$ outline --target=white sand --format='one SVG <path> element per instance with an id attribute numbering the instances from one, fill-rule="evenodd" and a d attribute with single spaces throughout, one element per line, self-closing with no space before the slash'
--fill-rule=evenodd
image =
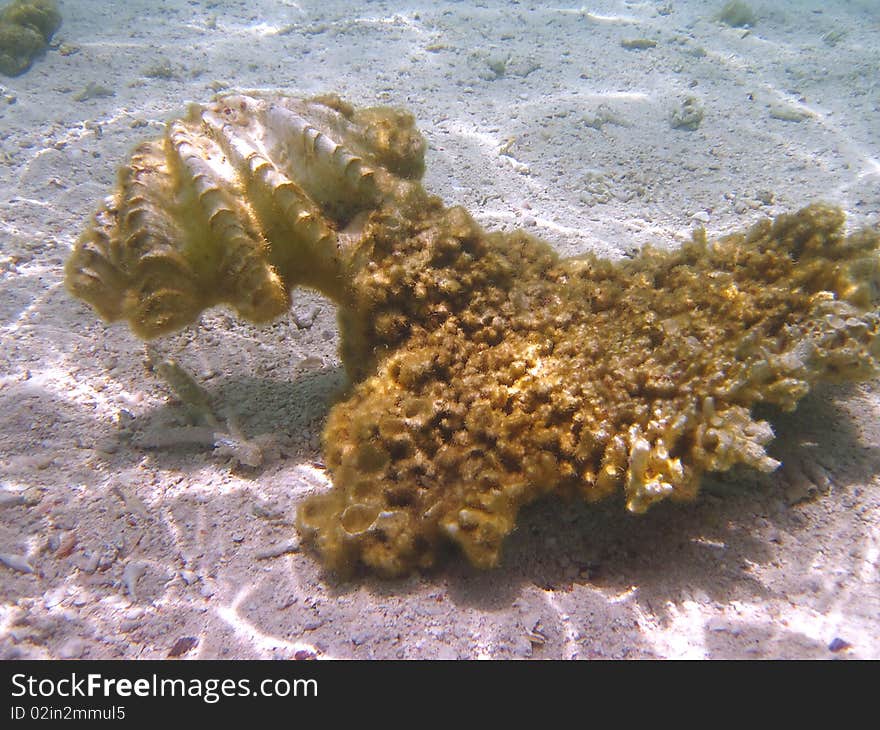
<path id="1" fill-rule="evenodd" d="M 770 451 L 785 467 L 768 477 L 743 469 L 710 481 L 694 505 L 661 505 L 642 518 L 625 514 L 622 505 L 540 505 L 526 511 L 498 570 L 480 574 L 453 560 L 430 575 L 389 583 L 367 578 L 340 585 L 297 545 L 290 521 L 302 496 L 325 487 L 317 438 L 331 397 L 341 383 L 333 309 L 313 294 L 298 295 L 294 311 L 314 323 L 300 330 L 290 316 L 265 329 L 246 326 L 220 310 L 160 346 L 193 372 L 248 437 L 262 440 L 264 464 L 249 470 L 201 443 L 149 448 L 185 436 L 186 413 L 146 369 L 143 347 L 122 325 L 107 327 L 85 306 L 70 299 L 61 285 L 63 260 L 135 142 L 159 133 L 162 121 L 212 94 L 212 82 L 309 93 L 336 91 L 358 104 L 393 103 L 413 109 L 429 142 L 427 187 L 452 203 L 464 204 L 488 228 L 526 227 L 569 253 L 590 249 L 618 257 L 648 242 L 673 247 L 700 221 L 717 234 L 821 198 L 844 206 L 856 225 L 876 222 L 880 208 L 880 13 L 875 2 L 757 2 L 759 22 L 751 32 L 722 26 L 709 16 L 719 1 L 509 3 L 288 1 L 226 2 L 65 0 L 56 47 L 19 78 L 0 80 L 0 657 L 163 658 L 179 638 L 198 639 L 186 657 L 292 657 L 298 652 L 355 658 L 880 657 L 880 382 L 819 390 L 792 415 L 768 414 L 779 434 Z M 671 129 L 670 114 L 690 95 L 706 112 L 697 131 Z M 114 95 L 75 101 L 92 81 Z M 655 48 L 626 51 L 620 40 L 653 38 Z M 833 653 L 835 638 L 851 646 Z"/>

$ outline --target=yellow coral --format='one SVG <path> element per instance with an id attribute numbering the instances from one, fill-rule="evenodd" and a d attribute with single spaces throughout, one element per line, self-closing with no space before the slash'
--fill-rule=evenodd
<path id="1" fill-rule="evenodd" d="M 135 334 L 148 339 L 190 324 L 204 308 L 223 303 L 233 306 L 242 317 L 259 323 L 277 316 L 289 308 L 289 290 L 297 285 L 314 287 L 336 301 L 347 297 L 344 251 L 365 216 L 389 193 L 400 196 L 409 183 L 382 170 L 384 163 L 407 172 L 420 171 L 424 145 L 409 114 L 388 110 L 397 130 L 393 148 L 386 135 L 376 134 L 378 109 L 362 117 L 334 97 L 306 101 L 290 98 L 228 95 L 207 106 L 194 105 L 185 119 L 171 121 L 163 138 L 140 145 L 120 173 L 117 191 L 106 202 L 80 240 L 67 265 L 67 284 L 72 293 L 92 304 L 105 320 L 127 319 Z"/>
<path id="2" fill-rule="evenodd" d="M 461 207 L 446 208 L 418 185 L 424 145 L 408 114 L 388 109 L 356 111 L 333 96 L 305 102 L 284 98 L 226 97 L 170 126 L 165 138 L 138 151 L 117 195 L 82 238 L 68 265 L 68 286 L 110 318 L 127 316 L 137 332 L 150 336 L 193 320 L 203 306 L 226 300 L 249 319 L 262 320 L 283 310 L 291 286 L 313 286 L 338 303 L 343 359 L 354 383 L 347 399 L 332 408 L 324 434 L 324 452 L 335 487 L 301 505 L 297 524 L 332 569 L 347 570 L 360 563 L 389 576 L 432 565 L 443 543 L 454 542 L 477 567 L 495 566 L 521 506 L 543 495 L 580 495 L 591 502 L 622 491 L 629 509 L 639 513 L 661 499 L 693 499 L 703 473 L 743 463 L 768 472 L 778 465 L 763 449 L 773 434 L 768 423 L 751 418 L 751 406 L 764 402 L 791 410 L 818 380 L 867 379 L 878 372 L 880 318 L 875 310 L 880 290 L 880 235 L 868 229 L 846 237 L 842 211 L 819 204 L 710 243 L 702 234 L 675 252 L 647 249 L 636 259 L 615 263 L 588 256 L 563 260 L 546 244 L 523 233 L 485 233 Z"/>

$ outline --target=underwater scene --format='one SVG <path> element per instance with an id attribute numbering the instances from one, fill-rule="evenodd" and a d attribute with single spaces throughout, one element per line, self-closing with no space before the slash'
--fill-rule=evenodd
<path id="1" fill-rule="evenodd" d="M 709 659 L 880 658 L 880 7 L 874 0 L 799 1 L 396 2 L 179 0 L 0 0 L 0 659 Z"/>

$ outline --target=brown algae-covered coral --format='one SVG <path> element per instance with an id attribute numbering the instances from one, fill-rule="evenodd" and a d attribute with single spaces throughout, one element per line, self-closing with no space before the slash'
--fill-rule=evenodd
<path id="1" fill-rule="evenodd" d="M 613 263 L 589 255 L 561 260 L 549 245 L 523 233 L 485 233 L 461 207 L 446 208 L 419 185 L 425 146 L 409 113 L 387 108 L 356 110 L 333 96 L 307 100 L 265 95 L 230 95 L 191 109 L 186 119 L 171 122 L 164 137 L 140 146 L 120 175 L 119 187 L 84 233 L 67 265 L 67 286 L 107 319 L 125 318 L 138 335 L 152 337 L 193 322 L 204 307 L 226 302 L 248 320 L 263 321 L 286 311 L 293 286 L 318 288 L 338 305 L 343 362 L 352 380 L 350 391 L 331 411 L 324 434 L 325 460 L 335 486 L 301 505 L 297 524 L 330 568 L 348 570 L 360 563 L 387 576 L 434 564 L 442 545 L 454 542 L 477 567 L 495 566 L 521 506 L 545 495 L 579 496 L 592 501 L 620 493 L 635 513 L 662 499 L 685 500 L 695 497 L 702 474 L 743 463 L 768 472 L 778 465 L 763 449 L 773 436 L 770 426 L 750 413 L 759 402 L 791 410 L 816 382 L 865 379 L 879 372 L 880 235 L 872 229 L 845 235 L 842 211 L 820 203 L 710 243 L 702 232 L 676 252 L 646 249 L 636 259 Z"/>
<path id="2" fill-rule="evenodd" d="M 15 0 L 0 11 L 0 73 L 11 76 L 19 75 L 29 68 L 34 58 L 44 50 L 52 36 L 61 24 L 61 18 L 55 0 Z"/>

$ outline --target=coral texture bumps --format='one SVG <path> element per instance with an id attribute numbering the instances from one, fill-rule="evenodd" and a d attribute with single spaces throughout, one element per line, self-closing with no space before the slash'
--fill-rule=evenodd
<path id="1" fill-rule="evenodd" d="M 151 338 L 195 322 L 203 308 L 224 303 L 250 321 L 265 321 L 286 312 L 293 287 L 319 290 L 337 304 L 342 358 L 351 379 L 350 393 L 329 413 L 323 448 L 334 487 L 301 505 L 296 523 L 330 568 L 345 572 L 360 564 L 387 576 L 434 564 L 444 544 L 455 543 L 476 567 L 495 566 L 521 506 L 545 495 L 580 496 L 590 501 L 621 494 L 629 510 L 640 513 L 658 500 L 694 498 L 702 475 L 743 463 L 768 472 L 779 464 L 764 452 L 773 430 L 750 412 L 760 402 L 790 410 L 819 381 L 861 380 L 877 375 L 880 356 L 880 235 L 870 228 L 847 235 L 841 210 L 820 203 L 710 243 L 702 233 L 675 252 L 646 249 L 636 259 L 613 263 L 589 255 L 562 260 L 549 245 L 522 232 L 488 234 L 461 207 L 448 208 L 421 187 L 425 144 L 408 112 L 386 107 L 355 109 L 333 95 L 304 100 L 281 95 L 235 94 L 192 107 L 185 118 L 170 122 L 163 137 L 140 146 L 120 174 L 119 185 L 82 236 L 67 264 L 67 287 L 109 320 L 125 319 L 140 337 Z"/>

